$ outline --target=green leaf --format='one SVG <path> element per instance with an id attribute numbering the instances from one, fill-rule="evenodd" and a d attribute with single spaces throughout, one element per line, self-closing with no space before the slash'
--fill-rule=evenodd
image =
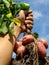
<path id="1" fill-rule="evenodd" d="M 36 39 L 40 36 L 39 35 L 37 32 L 34 32 L 33 35 Z"/>
<path id="2" fill-rule="evenodd" d="M 7 19 L 8 18 L 11 18 L 12 17 L 12 13 L 10 13 L 6 14 Z"/>
<path id="3" fill-rule="evenodd" d="M 12 1 L 12 4 L 15 5 L 18 3 Z"/>
<path id="4" fill-rule="evenodd" d="M 4 18 L 4 14 L 2 14 L 0 20 L 0 27 Z"/>
<path id="5" fill-rule="evenodd" d="M 13 0 L 6 0 L 11 3 Z"/>
<path id="6" fill-rule="evenodd" d="M 7 8 L 11 7 L 10 6 L 10 3 L 6 0 L 3 0 L 3 1 Z"/>
<path id="7" fill-rule="evenodd" d="M 4 10 L 4 4 L 0 4 L 0 15 L 2 15 Z"/>
<path id="8" fill-rule="evenodd" d="M 0 4 L 1 3 L 4 1 L 0 0 Z"/>
<path id="9" fill-rule="evenodd" d="M 0 33 L 5 34 L 8 32 L 8 29 L 6 25 L 6 22 L 3 22 L 0 28 Z"/>
<path id="10" fill-rule="evenodd" d="M 21 21 L 17 18 L 12 18 L 14 19 L 10 20 L 19 26 L 21 26 Z"/>
<path id="11" fill-rule="evenodd" d="M 21 26 L 21 21 L 17 18 L 16 17 L 21 9 L 24 10 L 29 10 L 30 6 L 31 5 L 23 2 L 24 3 L 20 3 L 20 1 L 16 0 L 17 1 L 11 0 L 0 0 L 0 34 L 4 34 L 8 33 L 12 35 L 13 35 L 14 31 L 14 23 L 18 25 L 19 26 Z"/>
<path id="12" fill-rule="evenodd" d="M 12 35 L 14 34 L 14 22 L 12 22 L 9 26 L 9 34 Z"/>
<path id="13" fill-rule="evenodd" d="M 20 6 L 22 10 L 29 10 L 30 6 L 31 5 L 23 2 L 19 4 L 21 5 Z"/>

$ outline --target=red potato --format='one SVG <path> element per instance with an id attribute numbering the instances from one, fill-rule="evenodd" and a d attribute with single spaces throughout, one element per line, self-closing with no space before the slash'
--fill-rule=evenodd
<path id="1" fill-rule="evenodd" d="M 18 55 L 19 56 L 23 56 L 25 54 L 26 50 L 25 46 L 22 45 L 18 47 L 16 51 L 16 52 Z"/>
<path id="2" fill-rule="evenodd" d="M 23 44 L 21 43 L 23 42 L 19 41 L 15 43 L 14 51 L 16 52 L 17 48 Z"/>
<path id="3" fill-rule="evenodd" d="M 16 52 L 18 48 L 22 45 L 26 45 L 32 42 L 34 42 L 34 37 L 31 35 L 25 35 L 24 37 L 19 40 L 19 41 L 15 43 L 14 51 Z"/>
<path id="4" fill-rule="evenodd" d="M 28 43 L 34 42 L 34 37 L 31 35 L 25 35 L 23 38 L 22 42 L 24 42 L 21 44 L 25 45 L 30 44 Z"/>
<path id="5" fill-rule="evenodd" d="M 19 54 L 17 55 L 19 56 L 23 56 L 25 54 L 26 48 L 23 46 L 21 41 L 19 41 L 15 43 L 15 45 L 14 49 L 15 53 Z"/>
<path id="6" fill-rule="evenodd" d="M 48 42 L 44 39 L 42 38 L 38 40 L 39 42 L 43 43 L 47 50 L 48 46 Z"/>
<path id="7" fill-rule="evenodd" d="M 46 48 L 45 47 L 41 42 L 37 42 L 37 47 L 39 56 L 43 58 L 46 56 Z"/>

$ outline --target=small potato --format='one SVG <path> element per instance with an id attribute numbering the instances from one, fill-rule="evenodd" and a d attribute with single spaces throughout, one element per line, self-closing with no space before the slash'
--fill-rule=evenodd
<path id="1" fill-rule="evenodd" d="M 18 55 L 19 56 L 23 56 L 25 54 L 26 50 L 25 46 L 22 45 L 18 47 L 16 51 L 16 52 Z"/>
<path id="2" fill-rule="evenodd" d="M 23 38 L 22 42 L 24 42 L 21 44 L 25 45 L 30 44 L 28 43 L 34 42 L 34 37 L 31 35 L 25 35 Z"/>
<path id="3" fill-rule="evenodd" d="M 16 41 L 14 48 L 14 52 L 16 52 L 17 48 L 22 45 L 22 41 L 18 41 L 17 43 Z"/>
<path id="4" fill-rule="evenodd" d="M 38 40 L 39 42 L 43 43 L 47 50 L 48 46 L 48 42 L 44 39 L 42 38 Z"/>
<path id="5" fill-rule="evenodd" d="M 42 58 L 44 58 L 46 55 L 46 49 L 44 45 L 40 42 L 37 42 L 37 47 L 39 56 Z"/>

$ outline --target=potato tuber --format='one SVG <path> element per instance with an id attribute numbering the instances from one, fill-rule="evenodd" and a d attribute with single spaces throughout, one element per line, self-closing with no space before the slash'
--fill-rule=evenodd
<path id="1" fill-rule="evenodd" d="M 24 42 L 21 44 L 25 45 L 30 44 L 28 43 L 34 42 L 34 37 L 31 35 L 25 35 L 23 38 L 22 42 Z"/>
<path id="2" fill-rule="evenodd" d="M 46 56 L 46 48 L 45 47 L 41 42 L 37 42 L 37 47 L 39 56 L 43 58 Z"/>
<path id="3" fill-rule="evenodd" d="M 48 46 L 48 42 L 44 39 L 42 38 L 38 40 L 39 42 L 43 43 L 47 50 Z"/>
<path id="4" fill-rule="evenodd" d="M 24 55 L 26 50 L 25 46 L 23 46 L 21 41 L 19 41 L 15 43 L 15 45 L 14 52 L 18 54 L 18 56 L 22 56 L 21 55 L 23 56 Z"/>
<path id="5" fill-rule="evenodd" d="M 19 56 L 23 56 L 25 54 L 26 50 L 25 46 L 22 45 L 18 47 L 16 51 L 16 52 L 18 55 Z"/>

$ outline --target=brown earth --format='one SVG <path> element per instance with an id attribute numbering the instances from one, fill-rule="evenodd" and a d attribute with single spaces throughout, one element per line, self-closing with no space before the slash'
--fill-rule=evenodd
<path id="1" fill-rule="evenodd" d="M 28 44 L 26 47 L 27 50 L 25 55 L 22 57 L 21 58 L 17 56 L 17 58 L 16 59 L 12 59 L 11 64 L 9 65 L 49 65 L 49 57 L 41 58 L 39 58 L 37 51 L 37 49 L 34 43 L 30 43 L 32 44 Z"/>

